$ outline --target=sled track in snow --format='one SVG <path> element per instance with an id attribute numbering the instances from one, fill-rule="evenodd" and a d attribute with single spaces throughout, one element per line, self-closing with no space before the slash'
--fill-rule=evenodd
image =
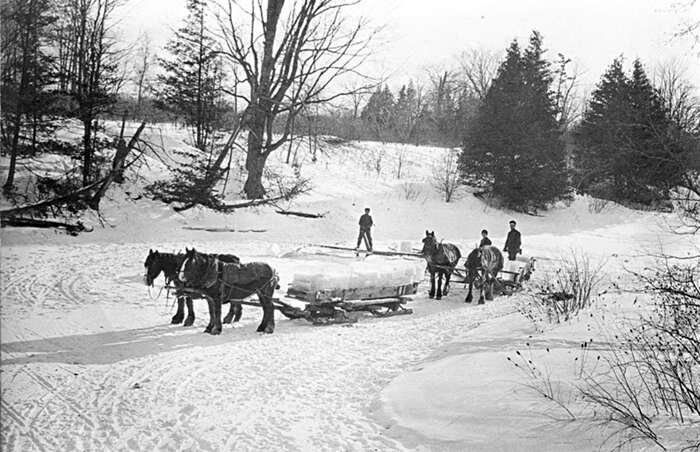
<path id="1" fill-rule="evenodd" d="M 274 335 L 259 335 L 253 331 L 261 316 L 259 308 L 245 309 L 240 327 L 225 326 L 221 337 L 201 334 L 204 320 L 200 309 L 195 327 L 170 326 L 165 313 L 148 328 L 134 328 L 124 324 L 117 330 L 21 342 L 3 346 L 2 399 L 2 450 L 192 450 L 258 450 L 262 449 L 323 450 L 400 450 L 403 446 L 384 435 L 385 426 L 378 425 L 369 411 L 382 388 L 397 375 L 429 356 L 433 351 L 484 320 L 513 312 L 513 303 L 503 299 L 480 306 L 464 306 L 462 291 L 456 285 L 452 294 L 441 301 L 418 300 L 431 312 L 383 319 L 367 319 L 353 325 L 317 327 L 277 315 L 277 329 Z M 11 249 L 4 277 L 2 321 L 36 315 L 52 316 L 61 311 L 113 303 L 133 317 L 154 313 L 141 282 L 141 246 L 132 245 L 101 250 L 94 246 L 81 246 L 61 251 L 60 259 L 43 259 L 36 250 Z M 100 256 L 110 255 L 108 265 Z M 446 308 L 431 309 L 439 302 Z"/>

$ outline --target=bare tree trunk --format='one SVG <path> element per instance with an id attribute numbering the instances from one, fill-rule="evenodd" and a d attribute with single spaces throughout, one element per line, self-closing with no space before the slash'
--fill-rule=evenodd
<path id="1" fill-rule="evenodd" d="M 95 210 L 99 210 L 99 203 L 112 182 L 115 181 L 118 176 L 123 174 L 125 162 L 131 150 L 135 145 L 139 138 L 146 124 L 145 122 L 142 122 L 130 140 L 128 144 L 125 144 L 123 138 L 119 141 L 110 172 L 88 203 L 89 207 Z"/>
<path id="2" fill-rule="evenodd" d="M 18 112 L 15 116 L 15 120 L 13 126 L 10 163 L 8 174 L 5 184 L 3 185 L 3 189 L 5 193 L 9 193 L 13 189 L 14 185 L 14 177 L 16 169 L 16 164 L 18 145 L 19 138 L 21 127 L 21 114 Z"/>
<path id="3" fill-rule="evenodd" d="M 291 121 L 291 130 L 290 134 L 288 150 L 285 163 L 288 164 L 290 163 L 290 159 L 292 151 L 292 147 L 294 139 L 294 131 L 295 119 L 294 117 Z"/>
<path id="4" fill-rule="evenodd" d="M 86 186 L 90 184 L 93 155 L 92 136 L 92 119 L 83 120 L 84 135 L 83 136 L 83 144 L 84 148 L 83 153 L 83 168 L 82 170 L 83 186 Z"/>
<path id="5" fill-rule="evenodd" d="M 256 127 L 251 127 L 248 138 L 248 147 L 246 161 L 247 178 L 244 187 L 244 191 L 248 199 L 258 199 L 265 197 L 265 190 L 262 184 L 262 179 L 263 171 L 267 158 L 268 154 L 262 152 L 262 138 L 263 128 L 261 124 Z"/>

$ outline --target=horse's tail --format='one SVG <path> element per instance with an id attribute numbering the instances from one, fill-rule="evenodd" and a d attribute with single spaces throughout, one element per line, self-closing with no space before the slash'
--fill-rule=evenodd
<path id="1" fill-rule="evenodd" d="M 273 269 L 273 275 L 271 279 L 270 284 L 276 290 L 280 289 L 279 281 L 280 279 L 278 274 L 276 270 Z"/>

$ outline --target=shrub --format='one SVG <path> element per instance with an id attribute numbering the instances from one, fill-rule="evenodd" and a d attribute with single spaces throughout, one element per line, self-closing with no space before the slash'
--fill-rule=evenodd
<path id="1" fill-rule="evenodd" d="M 546 274 L 544 281 L 538 284 L 530 293 L 530 297 L 520 309 L 523 314 L 535 323 L 542 321 L 549 323 L 560 323 L 569 320 L 580 311 L 588 307 L 593 302 L 596 290 L 603 281 L 604 277 L 602 270 L 604 263 L 592 263 L 589 256 L 572 251 L 569 257 L 562 258 L 562 266 L 553 273 Z"/>

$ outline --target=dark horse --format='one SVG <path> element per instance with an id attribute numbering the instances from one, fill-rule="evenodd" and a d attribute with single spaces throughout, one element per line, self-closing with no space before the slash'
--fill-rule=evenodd
<path id="1" fill-rule="evenodd" d="M 422 254 L 427 262 L 431 280 L 431 285 L 429 293 L 429 298 L 441 299 L 443 295 L 447 295 L 449 291 L 449 284 L 451 275 L 461 256 L 461 254 L 457 246 L 449 243 L 438 243 L 435 237 L 434 231 L 429 233 L 426 229 L 426 237 L 422 240 L 423 244 Z M 437 294 L 435 286 L 435 276 L 436 272 L 438 275 Z M 442 278 L 444 274 L 445 280 L 444 288 L 442 288 Z"/>
<path id="2" fill-rule="evenodd" d="M 256 293 L 263 310 L 263 318 L 257 329 L 258 332 L 273 333 L 275 325 L 273 297 L 275 289 L 279 288 L 277 274 L 268 264 L 257 262 L 242 264 L 231 264 L 223 262 L 215 256 L 199 253 L 194 248 L 186 251 L 185 259 L 180 269 L 179 278 L 186 286 L 199 290 L 206 295 L 209 309 L 210 321 L 204 332 L 212 334 L 220 334 L 222 329 L 221 314 L 221 305 L 232 300 L 241 300 Z"/>
<path id="3" fill-rule="evenodd" d="M 185 253 L 164 253 L 150 249 L 144 265 L 145 269 L 145 281 L 148 286 L 152 286 L 155 279 L 163 272 L 165 280 L 167 285 L 171 283 L 177 288 L 183 287 L 182 283 L 178 278 L 178 273 L 185 259 Z M 178 306 L 176 314 L 171 319 L 171 324 L 180 324 L 184 321 L 184 326 L 191 326 L 195 318 L 191 297 L 188 295 L 176 289 L 175 294 Z M 232 304 L 230 310 L 226 317 L 224 318 L 223 323 L 230 323 L 239 321 L 242 314 L 241 304 Z M 229 254 L 217 254 L 216 256 L 222 261 L 229 263 L 239 263 L 240 259 L 237 256 Z M 186 303 L 188 313 L 186 320 L 184 314 L 184 309 Z"/>
<path id="4" fill-rule="evenodd" d="M 493 300 L 493 288 L 497 275 L 503 268 L 504 261 L 503 256 L 498 248 L 494 246 L 485 246 L 474 249 L 468 256 L 465 264 L 466 270 L 466 280 L 469 284 L 469 291 L 465 300 L 466 303 L 471 303 L 473 299 L 472 294 L 472 286 L 476 283 L 480 294 L 478 304 L 484 304 L 484 290 L 486 287 L 486 300 Z"/>

